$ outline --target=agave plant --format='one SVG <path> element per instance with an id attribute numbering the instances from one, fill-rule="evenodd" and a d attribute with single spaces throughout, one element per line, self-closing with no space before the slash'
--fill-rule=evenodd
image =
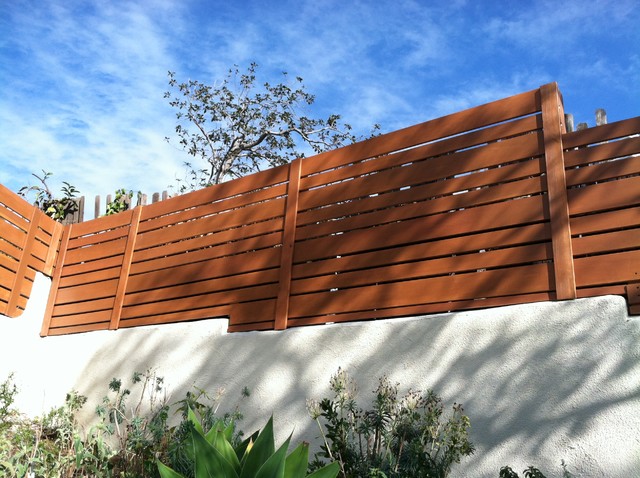
<path id="1" fill-rule="evenodd" d="M 339 472 L 339 462 L 333 462 L 307 476 L 309 449 L 308 443 L 303 442 L 287 456 L 291 435 L 276 451 L 273 429 L 273 417 L 271 417 L 263 429 L 257 432 L 234 448 L 230 442 L 233 429 L 218 421 L 206 434 L 192 411 L 189 409 L 189 419 L 193 425 L 191 432 L 191 441 L 189 445 L 194 465 L 194 477 L 199 478 L 306 478 L 335 478 Z M 184 476 L 158 461 L 158 470 L 162 478 L 184 478 Z"/>

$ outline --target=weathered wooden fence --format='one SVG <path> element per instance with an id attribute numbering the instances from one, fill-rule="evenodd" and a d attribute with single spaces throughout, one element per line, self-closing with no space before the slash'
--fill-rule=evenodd
<path id="1" fill-rule="evenodd" d="M 555 82 L 534 90 L 217 186 L 64 229 L 42 334 L 48 335 L 228 316 L 230 331 L 276 329 L 313 324 L 403 316 L 608 294 L 627 294 L 632 313 L 640 313 L 640 156 L 640 117 L 566 134 L 561 96 Z"/>

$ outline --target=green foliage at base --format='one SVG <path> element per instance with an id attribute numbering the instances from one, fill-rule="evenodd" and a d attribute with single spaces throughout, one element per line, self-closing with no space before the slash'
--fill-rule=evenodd
<path id="1" fill-rule="evenodd" d="M 194 457 L 193 474 L 198 478 L 306 478 L 309 449 L 309 444 L 303 442 L 287 456 L 291 436 L 276 451 L 273 430 L 273 421 L 271 417 L 264 428 L 241 443 L 234 447 L 230 441 L 231 431 L 220 421 L 206 434 L 194 414 L 190 412 L 189 419 L 192 425 L 190 446 Z M 339 471 L 339 464 L 334 462 L 325 466 L 308 476 L 314 478 L 335 478 Z M 162 478 L 184 478 L 186 477 L 158 461 L 158 468 Z"/>
<path id="2" fill-rule="evenodd" d="M 341 467 L 340 476 L 346 478 L 375 477 L 397 477 L 442 478 L 448 475 L 453 464 L 475 451 L 468 437 L 470 423 L 460 404 L 454 404 L 452 412 L 446 415 L 442 401 L 432 390 L 426 393 L 411 390 L 401 398 L 398 394 L 398 384 L 392 384 L 386 377 L 382 377 L 376 390 L 371 409 L 364 410 L 356 404 L 356 387 L 345 370 L 339 369 L 329 383 L 334 397 L 308 403 L 309 412 L 320 428 L 324 444 L 314 463 L 319 464 L 326 458 L 338 460 Z"/>
<path id="3" fill-rule="evenodd" d="M 523 472 L 524 478 L 547 478 L 539 469 L 533 466 L 529 466 Z M 520 478 L 517 472 L 515 472 L 510 466 L 506 466 L 501 468 L 499 474 L 499 478 Z M 563 471 L 561 477 L 562 478 L 574 478 L 574 475 L 568 471 L 566 463 L 562 459 L 561 466 Z"/>
<path id="4" fill-rule="evenodd" d="M 217 413 L 223 390 L 212 397 L 200 388 L 186 393 L 183 399 L 169 404 L 162 379 L 152 369 L 142 373 L 134 373 L 128 386 L 115 377 L 108 385 L 108 391 L 96 411 L 101 421 L 87 431 L 78 424 L 75 416 L 88 399 L 74 391 L 67 395 L 64 405 L 34 419 L 21 415 L 14 405 L 18 390 L 11 374 L 0 385 L 0 476 L 10 478 L 149 478 L 197 478 L 208 477 L 253 478 L 336 478 L 447 477 L 453 464 L 475 451 L 468 437 L 470 423 L 460 405 L 454 404 L 452 411 L 446 414 L 441 399 L 432 392 L 423 393 L 411 391 L 403 396 L 398 396 L 398 386 L 381 377 L 369 410 L 358 407 L 355 400 L 355 385 L 341 369 L 331 379 L 330 386 L 333 396 L 319 401 L 308 401 L 308 407 L 322 434 L 322 446 L 309 464 L 309 444 L 304 442 L 288 453 L 291 437 L 276 450 L 272 420 L 245 440 L 235 424 L 243 417 L 238 410 L 221 415 Z M 531 466 L 523 471 L 524 478 L 546 478 L 538 468 Z M 520 478 L 511 467 L 505 466 L 499 472 L 499 478 Z M 574 477 L 562 461 L 562 478 Z M 169 426 L 171 415 L 178 417 L 177 425 Z M 242 396 L 250 395 L 246 387 Z"/>
<path id="5" fill-rule="evenodd" d="M 43 477 L 112 476 L 109 472 L 109 460 L 112 451 L 106 444 L 99 429 L 93 428 L 83 434 L 76 420 L 76 414 L 86 401 L 86 397 L 74 392 L 67 394 L 64 405 L 53 409 L 45 415 L 36 419 L 27 419 L 12 407 L 18 390 L 11 374 L 0 386 L 0 476 L 11 478 L 22 478 L 26 476 Z"/>

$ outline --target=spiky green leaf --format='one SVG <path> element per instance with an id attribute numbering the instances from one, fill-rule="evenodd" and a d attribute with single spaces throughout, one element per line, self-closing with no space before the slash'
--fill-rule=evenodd
<path id="1" fill-rule="evenodd" d="M 275 447 L 273 431 L 273 417 L 270 417 L 268 422 L 259 434 L 250 449 L 247 449 L 243 458 L 242 470 L 239 478 L 253 478 L 262 466 L 275 452 Z"/>
<path id="2" fill-rule="evenodd" d="M 308 478 L 336 478 L 340 470 L 340 466 L 338 462 L 333 462 L 316 471 L 306 477 Z"/>
<path id="3" fill-rule="evenodd" d="M 255 476 L 255 478 L 284 478 L 286 459 L 286 453 L 288 449 L 291 437 L 289 437 L 272 456 L 271 455 L 259 470 Z"/>
<path id="4" fill-rule="evenodd" d="M 303 478 L 306 476 L 306 472 L 308 465 L 309 446 L 307 442 L 302 442 L 287 456 L 285 463 L 285 469 L 284 478 Z"/>
<path id="5" fill-rule="evenodd" d="M 159 461 L 158 459 L 156 462 L 157 464 L 159 473 L 161 478 L 185 478 L 183 475 L 173 470 Z"/>
<path id="6" fill-rule="evenodd" d="M 192 430 L 192 436 L 195 455 L 195 478 L 238 478 L 238 475 L 234 467 L 214 446 L 207 442 L 203 435 L 196 430 Z"/>

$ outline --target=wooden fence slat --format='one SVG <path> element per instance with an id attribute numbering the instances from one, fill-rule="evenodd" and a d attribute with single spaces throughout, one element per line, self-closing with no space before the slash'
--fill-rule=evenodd
<path id="1" fill-rule="evenodd" d="M 303 162 L 301 175 L 305 177 L 311 174 L 342 166 L 349 163 L 375 157 L 415 146 L 421 144 L 456 135 L 538 112 L 538 90 L 533 90 L 479 106 L 379 136 L 332 151 L 308 158 Z"/>
<path id="2" fill-rule="evenodd" d="M 436 241 L 406 245 L 389 250 L 381 250 L 340 257 L 335 256 L 324 260 L 295 264 L 293 270 L 294 279 L 301 279 L 339 272 L 346 272 L 403 263 L 415 262 L 421 260 L 426 260 L 478 251 L 483 249 L 504 248 L 512 248 L 531 244 L 550 243 L 550 232 L 548 224 L 541 223 L 514 229 L 505 229 L 477 234 L 462 236 Z"/>
<path id="3" fill-rule="evenodd" d="M 140 240 L 137 246 L 137 250 L 172 243 L 182 243 L 186 240 L 195 238 L 210 237 L 212 233 L 219 234 L 231 233 L 237 235 L 236 227 L 245 227 L 252 225 L 258 227 L 268 221 L 277 222 L 284 207 L 284 199 L 276 199 L 266 203 L 240 209 L 233 214 L 226 214 L 201 218 L 169 227 L 155 230 L 141 234 Z"/>
<path id="4" fill-rule="evenodd" d="M 24 288 L 28 289 L 27 296 L 31 288 L 31 284 L 26 284 L 27 279 L 26 274 L 31 261 L 32 250 L 35 244 L 35 240 L 41 215 L 39 213 L 40 211 L 34 207 L 29 222 L 29 227 L 26 240 L 22 252 L 18 268 L 15 274 L 13 283 L 10 289 L 10 295 L 7 307 L 7 315 L 11 317 L 18 315 L 18 308 L 17 306 Z"/>
<path id="5" fill-rule="evenodd" d="M 466 274 L 426 278 L 346 289 L 300 295 L 291 297 L 291 317 L 301 317 L 355 311 L 416 305 L 421 303 L 497 297 L 530 293 L 547 292 L 553 289 L 553 278 L 548 264 L 534 264 L 524 266 Z M 469 276 L 474 276 L 474 280 L 469 280 Z"/>
<path id="6" fill-rule="evenodd" d="M 50 277 L 53 275 L 57 256 L 59 251 L 61 238 L 63 233 L 64 228 L 61 223 L 55 222 L 51 236 L 47 254 L 44 266 L 42 272 L 46 275 Z"/>
<path id="7" fill-rule="evenodd" d="M 4 185 L 0 184 L 0 202 L 13 211 L 24 218 L 29 217 L 34 206 L 17 194 L 5 187 Z"/>
<path id="8" fill-rule="evenodd" d="M 597 143 L 607 140 L 611 140 L 636 134 L 640 131 L 640 116 L 600 126 L 596 128 L 590 128 L 565 134 L 563 141 L 564 148 L 574 148 Z"/>
<path id="9" fill-rule="evenodd" d="M 488 143 L 496 144 L 495 140 L 521 136 L 525 133 L 540 130 L 542 126 L 541 116 L 537 115 L 497 125 L 481 130 L 416 147 L 407 150 L 403 150 L 386 155 L 383 159 L 351 163 L 346 166 L 301 178 L 301 191 L 329 183 L 363 175 L 369 173 L 377 166 L 391 168 L 427 158 L 433 158 L 430 169 L 440 161 L 440 174 L 446 174 L 446 167 L 453 167 L 450 160 L 438 161 L 444 155 L 448 155 L 465 150 L 477 150 L 479 146 L 484 147 Z M 463 158 L 468 161 L 474 158 L 467 156 Z M 529 146 L 520 144 L 520 148 Z"/>
<path id="10" fill-rule="evenodd" d="M 293 259 L 293 253 L 295 242 L 295 236 L 297 221 L 300 187 L 301 159 L 296 159 L 290 164 L 289 183 L 287 194 L 281 256 L 279 285 L 274 322 L 274 329 L 279 330 L 287 329 L 288 312 L 291 286 Z"/>
<path id="11" fill-rule="evenodd" d="M 549 210 L 552 233 L 556 293 L 559 300 L 574 299 L 577 295 L 575 274 L 574 270 L 567 190 L 562 142 L 564 112 L 557 84 L 551 83 L 540 87 L 545 151 L 546 174 L 548 191 L 547 200 Z"/>
<path id="12" fill-rule="evenodd" d="M 275 247 L 281 243 L 282 236 L 281 229 L 277 231 L 255 236 L 251 236 L 238 241 L 221 241 L 213 242 L 200 238 L 203 240 L 188 240 L 183 242 L 190 244 L 177 244 L 165 247 L 161 247 L 139 251 L 135 251 L 131 274 L 139 274 L 174 267 L 179 267 L 186 264 L 197 263 L 239 255 L 251 252 L 256 252 L 266 249 Z M 191 249 L 187 246 L 190 245 L 198 246 Z"/>
<path id="13" fill-rule="evenodd" d="M 443 180 L 491 167 L 497 166 L 504 162 L 504 158 L 509 158 L 513 161 L 534 157 L 543 154 L 543 144 L 537 135 L 525 135 L 497 143 L 436 158 L 429 158 L 401 167 L 385 169 L 384 162 L 376 167 L 372 167 L 369 175 L 351 178 L 347 181 L 327 185 L 301 194 L 300 209 L 303 210 L 364 196 L 373 193 L 381 193 L 399 188 Z M 468 176 L 475 176 L 480 173 L 473 173 Z M 375 160 L 368 163 L 378 164 Z M 342 169 L 348 170 L 350 166 Z"/>
<path id="14" fill-rule="evenodd" d="M 640 204 L 640 175 L 627 178 L 622 178 L 614 182 L 613 181 L 590 185 L 587 187 L 571 189 L 568 195 L 571 215 L 593 213 L 610 209 L 627 207 L 634 208 L 637 215 L 640 215 L 640 210 L 636 209 Z"/>
<path id="15" fill-rule="evenodd" d="M 318 325 L 333 322 L 338 323 L 343 322 L 400 317 L 412 317 L 429 314 L 487 308 L 526 303 L 549 301 L 555 299 L 551 293 L 539 293 L 520 294 L 515 296 L 507 296 L 495 298 L 487 298 L 430 303 L 408 306 L 401 306 L 385 309 L 368 310 L 356 312 L 347 312 L 338 314 L 313 316 L 298 318 L 290 318 L 290 326 Z"/>
<path id="16" fill-rule="evenodd" d="M 51 325 L 52 321 L 54 308 L 59 290 L 59 286 L 60 280 L 64 266 L 66 253 L 70 235 L 73 231 L 74 225 L 66 225 L 63 229 L 60 246 L 60 251 L 58 255 L 46 308 L 40 335 L 43 337 L 49 335 Z"/>
<path id="17" fill-rule="evenodd" d="M 291 293 L 297 295 L 304 293 L 314 292 L 393 282 L 400 278 L 404 280 L 411 279 L 449 275 L 453 273 L 466 273 L 488 268 L 501 268 L 535 262 L 542 262 L 548 260 L 552 255 L 549 244 L 537 244 L 472 254 L 467 254 L 406 263 L 393 263 L 377 268 L 368 268 L 360 270 L 347 272 L 341 270 L 325 275 L 296 280 L 293 284 Z"/>
<path id="18" fill-rule="evenodd" d="M 130 272 L 133 255 L 135 248 L 135 244 L 138 233 L 138 228 L 142 210 L 142 206 L 132 209 L 127 241 L 123 257 L 122 268 L 115 297 L 115 300 L 110 320 L 109 329 L 114 330 L 118 329 L 124 301 L 125 295 L 127 288 L 127 283 L 130 276 Z"/>
<path id="19" fill-rule="evenodd" d="M 152 215 L 146 211 L 150 208 L 144 208 L 139 229 L 140 233 L 148 233 L 149 231 L 160 230 L 168 226 L 172 226 L 184 222 L 191 221 L 241 208 L 254 204 L 276 199 L 286 193 L 286 184 L 246 192 L 240 195 L 224 199 L 214 200 L 185 209 L 181 208 L 172 213 L 168 213 L 163 209 L 164 214 L 156 213 Z M 157 204 L 153 208 L 157 208 Z"/>
<path id="20" fill-rule="evenodd" d="M 575 150 L 569 150 L 564 152 L 565 160 L 565 167 L 581 166 L 600 161 L 634 155 L 640 153 L 640 136 L 623 139 L 616 141 L 603 144 L 593 145 L 588 148 L 583 148 Z"/>
<path id="21" fill-rule="evenodd" d="M 625 287 L 625 290 L 628 302 L 630 315 L 640 315 L 640 282 L 637 282 L 629 284 Z M 640 281 L 640 270 L 637 274 Z"/>
<path id="22" fill-rule="evenodd" d="M 337 236 L 331 235 L 298 242 L 294 251 L 294 262 L 298 263 L 351 254 L 358 254 L 368 251 L 402 246 L 425 241 L 425 231 L 429 232 L 429 242 L 455 236 L 470 235 L 500 228 L 517 229 L 526 225 L 548 220 L 548 213 L 544 210 L 542 196 L 536 196 L 513 201 L 481 206 L 464 210 L 427 216 L 403 221 L 399 223 L 391 223 L 372 228 L 356 230 Z"/>

